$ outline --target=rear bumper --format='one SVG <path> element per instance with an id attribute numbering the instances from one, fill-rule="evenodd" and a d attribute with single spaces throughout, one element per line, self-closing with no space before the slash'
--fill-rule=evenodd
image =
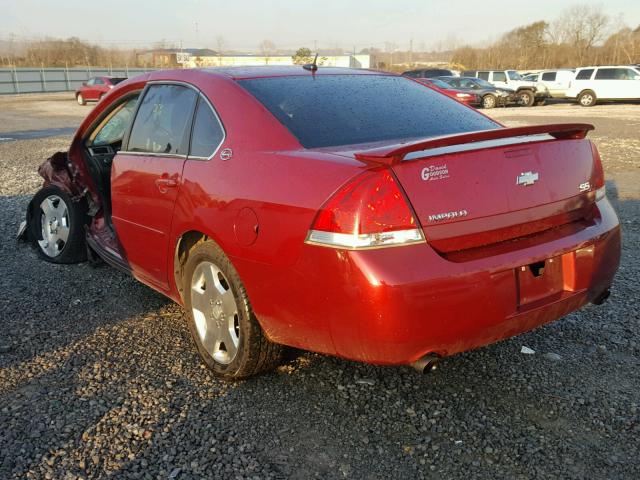
<path id="1" fill-rule="evenodd" d="M 270 273 L 271 282 L 262 282 L 268 290 L 250 289 L 257 316 L 269 337 L 276 341 L 306 349 L 335 354 L 350 359 L 380 364 L 408 364 L 429 353 L 446 356 L 479 347 L 516 335 L 557 319 L 585 305 L 609 288 L 619 264 L 621 239 L 617 216 L 606 198 L 598 202 L 599 218 L 594 224 L 570 235 L 518 250 L 462 262 L 449 261 L 441 256 L 427 244 L 360 251 L 350 251 L 305 245 L 299 262 L 281 275 Z M 535 284 L 522 294 L 518 274 L 520 267 L 551 258 L 561 263 L 561 278 L 550 285 Z M 273 289 L 291 293 L 278 303 Z"/>

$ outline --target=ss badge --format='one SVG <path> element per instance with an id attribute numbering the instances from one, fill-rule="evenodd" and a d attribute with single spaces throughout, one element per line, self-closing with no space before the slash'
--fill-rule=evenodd
<path id="1" fill-rule="evenodd" d="M 590 182 L 584 182 L 579 185 L 579 191 L 582 192 L 588 191 L 591 189 Z"/>

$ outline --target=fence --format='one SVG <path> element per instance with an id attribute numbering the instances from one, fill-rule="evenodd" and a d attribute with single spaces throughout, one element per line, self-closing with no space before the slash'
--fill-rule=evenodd
<path id="1" fill-rule="evenodd" d="M 132 77 L 152 70 L 151 69 L 137 68 L 118 68 L 86 67 L 84 68 L 0 68 L 0 94 L 32 93 L 45 92 L 55 92 L 74 91 L 90 78 L 96 76 L 109 76 Z"/>

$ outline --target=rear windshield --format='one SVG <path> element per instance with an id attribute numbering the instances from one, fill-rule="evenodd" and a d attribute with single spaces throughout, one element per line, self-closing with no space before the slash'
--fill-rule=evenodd
<path id="1" fill-rule="evenodd" d="M 313 148 L 364 143 L 396 139 L 422 138 L 463 132 L 499 128 L 498 124 L 458 102 L 407 78 L 392 76 L 370 75 L 312 75 L 306 76 L 276 77 L 241 80 L 240 84 L 260 101 L 300 142 L 306 148 Z"/>
<path id="2" fill-rule="evenodd" d="M 113 85 L 115 85 L 127 79 L 126 77 L 113 77 L 115 78 L 111 78 L 110 80 Z"/>

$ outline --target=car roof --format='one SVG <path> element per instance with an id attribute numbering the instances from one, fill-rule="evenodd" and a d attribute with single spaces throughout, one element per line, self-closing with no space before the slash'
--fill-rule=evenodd
<path id="1" fill-rule="evenodd" d="M 586 69 L 605 68 L 629 68 L 629 67 L 633 68 L 637 68 L 637 65 L 631 65 L 628 64 L 624 65 L 604 65 L 590 66 L 580 67 L 576 69 L 579 70 Z"/>
<path id="2" fill-rule="evenodd" d="M 320 67 L 314 72 L 304 69 L 302 65 L 294 65 L 292 66 L 254 66 L 232 67 L 214 67 L 198 69 L 199 71 L 213 75 L 226 77 L 236 80 L 255 78 L 292 76 L 327 75 L 396 75 L 390 73 L 364 69 L 360 69 L 337 67 Z"/>

